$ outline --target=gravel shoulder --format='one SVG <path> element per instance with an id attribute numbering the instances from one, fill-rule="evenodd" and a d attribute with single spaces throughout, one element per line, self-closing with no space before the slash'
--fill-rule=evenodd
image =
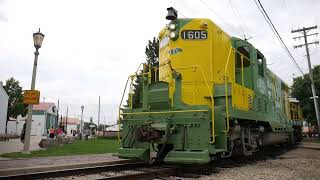
<path id="1" fill-rule="evenodd" d="M 213 174 L 209 175 L 202 175 L 199 179 L 232 179 L 236 180 L 251 179 L 281 179 L 320 179 L 320 150 L 311 149 L 303 148 L 296 148 L 287 151 L 277 156 L 273 157 L 267 157 L 266 159 L 262 160 L 245 163 L 242 164 L 237 167 L 216 167 Z M 183 179 L 194 179 L 192 178 L 180 178 Z"/>

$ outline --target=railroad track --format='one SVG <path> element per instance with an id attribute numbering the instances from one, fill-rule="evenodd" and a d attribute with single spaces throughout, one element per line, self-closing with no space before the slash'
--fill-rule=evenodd
<path id="1" fill-rule="evenodd" d="M 244 157 L 230 158 L 217 160 L 209 164 L 201 166 L 180 166 L 158 165 L 151 165 L 147 163 L 143 162 L 120 162 L 116 164 L 105 165 L 88 167 L 68 169 L 49 171 L 39 172 L 24 174 L 13 175 L 5 177 L 0 177 L 0 179 L 35 179 L 58 178 L 64 177 L 64 179 L 105 179 L 107 180 L 112 179 L 116 180 L 121 179 L 131 180 L 132 179 L 147 179 L 161 178 L 171 176 L 185 177 L 198 178 L 202 175 L 208 175 L 214 173 L 219 173 L 219 168 L 231 168 L 266 160 L 270 158 L 278 158 L 276 157 L 286 151 L 279 147 L 271 147 L 273 148 L 268 148 L 250 157 Z"/>
<path id="2" fill-rule="evenodd" d="M 116 175 L 111 176 L 106 174 L 100 174 L 100 176 L 105 176 L 103 177 L 97 178 L 95 179 L 104 180 L 138 180 L 136 179 L 142 180 L 140 179 L 146 180 L 150 180 L 156 178 L 161 178 L 171 176 L 175 176 L 181 173 L 182 168 L 177 166 L 151 166 L 147 168 L 140 168 L 127 172 L 123 171 Z"/>
<path id="3" fill-rule="evenodd" d="M 134 169 L 138 167 L 146 167 L 150 165 L 144 162 L 125 162 L 127 163 L 122 163 L 106 165 L 87 167 L 78 168 L 74 168 L 59 170 L 47 171 L 28 173 L 20 174 L 5 176 L 0 176 L 0 179 L 21 179 L 25 180 L 30 179 L 36 179 L 55 178 L 73 176 L 84 176 L 90 174 L 97 174 L 102 173 L 108 171 L 121 171 L 129 169 Z"/>
<path id="4" fill-rule="evenodd" d="M 25 180 L 32 179 L 59 179 L 63 177 L 65 179 L 104 179 L 109 180 L 111 179 L 116 180 L 123 179 L 128 180 L 141 179 L 145 179 L 145 180 L 164 177 L 178 175 L 178 171 L 179 173 L 182 168 L 178 166 L 151 165 L 147 163 L 143 162 L 127 162 L 125 163 L 113 164 L 107 165 L 88 167 L 76 168 L 59 170 L 38 172 L 12 175 L 4 177 L 5 176 L 0 176 L 0 179 L 21 179 Z"/>

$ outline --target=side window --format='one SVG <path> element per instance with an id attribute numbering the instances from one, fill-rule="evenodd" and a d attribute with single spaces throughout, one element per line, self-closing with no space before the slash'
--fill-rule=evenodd
<path id="1" fill-rule="evenodd" d="M 264 75 L 264 61 L 263 63 L 264 59 L 264 57 L 257 49 L 257 58 L 258 70 L 258 74 L 263 77 Z"/>
<path id="2" fill-rule="evenodd" d="M 236 83 L 244 86 L 248 88 L 252 88 L 251 66 L 250 57 L 250 47 L 248 46 L 241 46 L 237 48 L 236 47 L 235 68 L 235 79 Z"/>
<path id="3" fill-rule="evenodd" d="M 245 61 L 247 61 L 247 59 L 250 59 L 250 55 L 249 51 L 250 53 L 249 47 L 245 46 L 241 46 L 243 47 L 238 47 L 237 50 L 238 52 L 236 54 L 236 65 L 237 67 L 241 67 L 241 57 L 240 52 L 243 56 L 244 54 Z M 246 64 L 248 64 L 247 62 Z"/>

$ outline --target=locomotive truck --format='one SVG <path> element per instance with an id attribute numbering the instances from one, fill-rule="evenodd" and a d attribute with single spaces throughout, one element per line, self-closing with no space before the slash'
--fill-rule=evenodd
<path id="1" fill-rule="evenodd" d="M 124 108 L 120 104 L 119 117 L 122 144 L 118 155 L 123 158 L 138 159 L 151 162 L 160 161 L 167 163 L 194 164 L 205 164 L 217 158 L 239 155 L 248 156 L 265 146 L 277 144 L 292 144 L 301 138 L 302 114 L 298 103 L 290 101 L 288 85 L 284 82 L 266 66 L 266 58 L 260 51 L 247 41 L 235 37 L 231 37 L 209 19 L 201 18 L 178 18 L 177 11 L 171 7 L 166 18 L 171 21 L 159 32 L 159 67 L 152 67 L 146 64 L 143 65 L 143 71 L 130 76 L 127 82 L 139 77 L 143 85 L 140 92 L 139 106 L 132 107 L 132 82 L 130 83 L 129 106 Z"/>

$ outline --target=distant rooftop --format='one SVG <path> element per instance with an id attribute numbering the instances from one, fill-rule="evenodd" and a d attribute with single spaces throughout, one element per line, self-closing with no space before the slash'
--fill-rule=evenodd
<path id="1" fill-rule="evenodd" d="M 33 106 L 33 110 L 41 110 L 45 111 L 54 106 L 55 106 L 55 103 L 51 102 L 41 102 L 37 105 L 35 105 Z"/>
<path id="2" fill-rule="evenodd" d="M 80 123 L 79 118 L 69 117 L 67 119 L 67 124 L 70 125 L 76 125 Z M 63 117 L 62 120 L 62 121 L 65 125 L 66 119 L 66 117 Z M 58 122 L 61 122 L 61 120 L 60 118 Z"/>

